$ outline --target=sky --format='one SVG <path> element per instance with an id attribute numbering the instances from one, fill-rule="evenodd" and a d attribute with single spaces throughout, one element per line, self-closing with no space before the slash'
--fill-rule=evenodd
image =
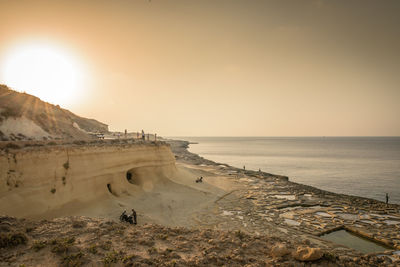
<path id="1" fill-rule="evenodd" d="M 68 95 L 60 105 L 81 116 L 94 118 L 109 125 L 111 130 L 145 131 L 164 136 L 400 136 L 400 1 L 340 0 L 335 1 L 321 0 L 266 1 L 230 0 L 175 0 L 66 0 L 50 1 L 0 0 L 0 83 L 5 83 L 5 59 L 18 47 L 28 43 L 47 44 L 42 47 L 56 47 L 70 67 L 85 77 L 69 86 L 73 72 L 64 71 L 64 77 L 49 75 L 59 82 L 45 93 L 51 99 L 51 95 Z M 26 92 L 34 94 L 38 91 L 23 88 Z M 22 76 L 17 79 L 29 81 Z"/>

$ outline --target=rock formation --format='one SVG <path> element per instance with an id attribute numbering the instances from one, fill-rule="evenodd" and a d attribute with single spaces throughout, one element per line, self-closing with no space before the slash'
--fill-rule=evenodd
<path id="1" fill-rule="evenodd" d="M 108 132 L 108 126 L 93 119 L 89 119 L 78 116 L 65 109 L 45 102 L 34 96 L 24 93 L 20 93 L 12 90 L 4 85 L 0 85 L 0 141 L 15 140 L 27 140 L 58 139 L 82 139 L 90 137 L 89 132 L 99 132 L 104 133 Z"/>

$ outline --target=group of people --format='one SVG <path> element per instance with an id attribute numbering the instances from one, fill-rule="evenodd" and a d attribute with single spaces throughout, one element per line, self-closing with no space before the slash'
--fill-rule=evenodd
<path id="1" fill-rule="evenodd" d="M 135 224 L 136 226 L 137 222 L 137 217 L 136 212 L 133 208 L 132 210 L 132 214 L 131 215 L 127 215 L 126 212 L 126 210 L 124 210 L 120 217 L 120 221 L 123 222 L 127 222 L 131 224 Z"/>
<path id="2" fill-rule="evenodd" d="M 150 134 L 146 134 L 145 133 L 143 129 L 141 132 L 141 135 L 138 131 L 137 134 L 137 139 L 143 139 L 141 140 L 146 141 L 146 138 L 148 142 L 149 140 L 150 142 Z M 154 141 L 157 141 L 157 135 L 155 132 L 154 137 Z M 146 136 L 147 135 L 147 139 Z"/>
<path id="3" fill-rule="evenodd" d="M 202 183 L 203 179 L 202 175 L 199 179 L 198 177 L 195 182 L 198 183 Z"/>

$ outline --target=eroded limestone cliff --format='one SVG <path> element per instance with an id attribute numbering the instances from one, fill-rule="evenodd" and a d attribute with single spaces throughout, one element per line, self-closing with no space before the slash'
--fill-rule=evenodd
<path id="1" fill-rule="evenodd" d="M 11 216 L 39 218 L 52 217 L 67 214 L 68 209 L 73 205 L 74 209 L 85 208 L 88 203 L 103 202 L 109 198 L 122 197 L 137 195 L 143 192 L 150 191 L 159 184 L 168 183 L 168 176 L 172 175 L 176 170 L 174 157 L 168 145 L 159 143 L 141 144 L 93 145 L 76 146 L 66 145 L 0 150 L 0 214 L 6 214 Z M 106 209 L 106 205 L 98 205 L 96 209 Z"/>

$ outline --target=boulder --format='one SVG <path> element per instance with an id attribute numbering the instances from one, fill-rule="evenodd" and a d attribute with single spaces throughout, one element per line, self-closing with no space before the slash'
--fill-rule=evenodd
<path id="1" fill-rule="evenodd" d="M 279 243 L 275 245 L 271 248 L 271 255 L 274 257 L 281 257 L 286 255 L 290 253 L 288 249 L 285 244 Z"/>
<path id="2" fill-rule="evenodd" d="M 312 248 L 304 246 L 299 246 L 296 251 L 293 252 L 293 256 L 296 260 L 303 261 L 314 261 L 320 259 L 323 255 L 323 253 L 321 249 L 319 248 Z"/>

